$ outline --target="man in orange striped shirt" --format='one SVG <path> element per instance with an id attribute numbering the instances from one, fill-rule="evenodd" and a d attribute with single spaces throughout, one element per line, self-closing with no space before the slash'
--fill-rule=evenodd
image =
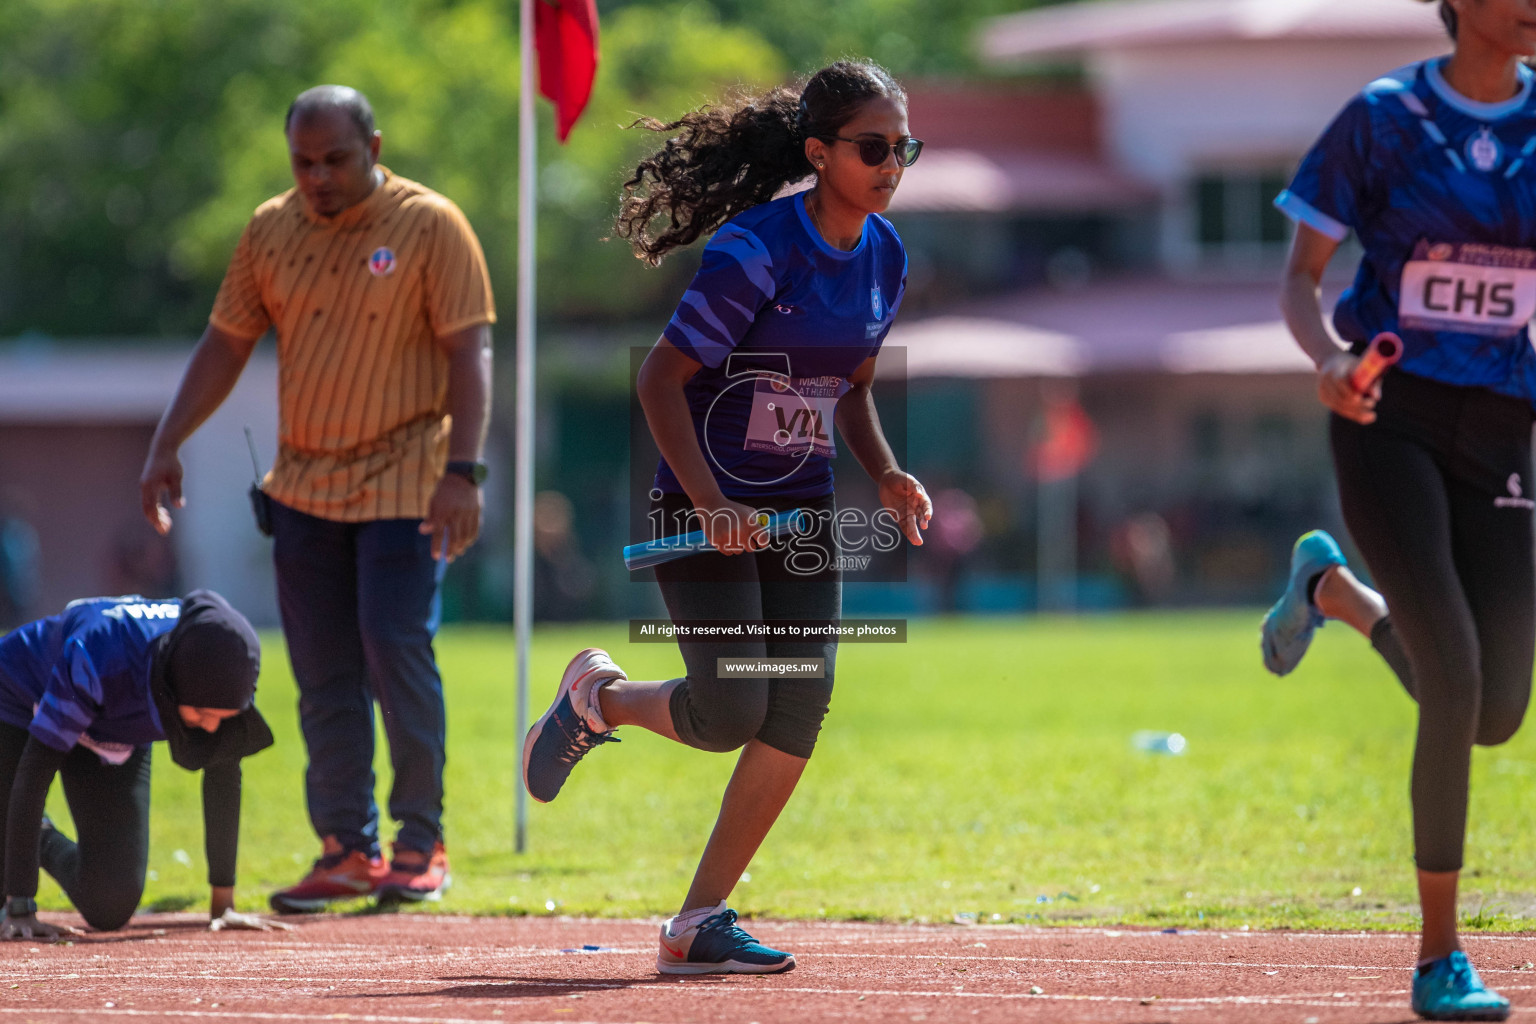
<path id="1" fill-rule="evenodd" d="M 289 109 L 285 128 L 296 187 L 258 207 L 236 248 L 206 329 L 156 432 L 140 482 L 144 513 L 163 534 L 171 525 L 168 507 L 181 506 L 180 446 L 229 394 L 260 337 L 275 329 L 279 364 L 279 456 L 262 485 L 270 503 L 280 611 L 300 696 L 300 719 L 309 755 L 305 796 L 323 851 L 308 877 L 271 897 L 275 910 L 291 912 L 320 909 L 332 900 L 376 893 L 381 901 L 436 899 L 450 882 L 441 828 L 445 727 L 442 687 L 432 647 L 439 612 L 440 556 L 451 560 L 477 538 L 481 515 L 482 448 L 489 414 L 493 300 L 481 246 L 464 216 L 450 200 L 379 165 L 380 140 L 367 99 L 349 87 L 323 86 L 302 93 Z M 400 824 L 389 865 L 382 859 L 373 772 L 373 700 L 380 705 L 394 773 L 388 811 Z"/>

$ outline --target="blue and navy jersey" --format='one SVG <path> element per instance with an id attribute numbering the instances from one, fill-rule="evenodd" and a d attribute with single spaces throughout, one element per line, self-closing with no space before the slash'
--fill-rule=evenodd
<path id="1" fill-rule="evenodd" d="M 151 654 L 154 640 L 177 625 L 181 606 L 180 600 L 150 601 L 138 596 L 84 599 L 71 603 L 62 614 L 35 621 L 0 638 L 0 721 L 29 731 L 37 740 L 59 751 L 68 751 L 84 738 L 87 746 L 140 746 L 165 738 L 151 692 Z"/>
<path id="2" fill-rule="evenodd" d="M 810 221 L 802 192 L 757 206 L 722 225 L 705 248 L 701 266 L 665 330 L 664 338 L 704 367 L 684 386 L 700 447 L 725 496 L 752 505 L 756 499 L 817 497 L 832 492 L 833 408 L 848 386 L 846 378 L 880 349 L 904 295 L 907 265 L 904 248 L 892 225 L 880 215 L 868 215 L 858 247 L 845 252 L 828 245 Z M 683 489 L 664 459 L 654 482 L 665 493 L 683 493 Z"/>
<path id="3" fill-rule="evenodd" d="M 1405 344 L 1401 370 L 1453 385 L 1481 386 L 1536 402 L 1536 365 L 1527 324 L 1536 310 L 1536 98 L 1531 70 L 1521 65 L 1521 92 L 1504 103 L 1473 102 L 1452 90 L 1442 76 L 1440 58 L 1408 66 L 1370 84 L 1344 108 L 1303 160 L 1289 189 L 1275 203 L 1289 217 L 1341 242 L 1352 229 L 1365 252 L 1356 277 L 1335 308 L 1334 323 L 1341 337 L 1358 347 L 1382 330 L 1398 332 Z"/>

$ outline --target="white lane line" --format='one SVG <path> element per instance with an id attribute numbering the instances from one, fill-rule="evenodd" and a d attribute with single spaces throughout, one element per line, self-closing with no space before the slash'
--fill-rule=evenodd
<path id="1" fill-rule="evenodd" d="M 855 933 L 852 937 L 835 941 L 926 941 L 926 937 L 886 938 L 893 932 L 940 934 L 960 938 L 966 936 L 1011 936 L 1019 938 L 1049 938 L 1055 936 L 1099 936 L 1115 939 L 1153 938 L 1173 941 L 1186 936 L 1235 940 L 1268 939 L 1377 939 L 1417 941 L 1417 933 L 1384 931 L 1302 931 L 1182 929 L 1176 934 L 1155 929 L 1101 926 L 1037 926 L 1013 924 L 980 924 L 965 926 L 941 923 L 904 923 L 872 924 L 861 922 L 804 921 L 743 918 L 744 922 L 777 931 L 807 931 Z M 503 919 L 455 915 L 420 914 L 412 916 L 412 926 L 473 925 L 484 930 L 568 928 L 621 929 L 658 926 L 663 918 L 645 919 L 528 917 L 514 923 Z M 343 915 L 305 919 L 295 932 L 269 938 L 250 936 L 263 944 L 291 944 L 318 923 L 369 925 L 367 920 Z M 1529 934 L 1477 933 L 1472 937 L 1480 941 L 1531 942 Z M 315 941 L 335 949 L 377 950 L 377 944 L 333 942 L 317 937 Z M 136 938 L 155 924 L 154 920 L 137 920 L 127 934 Z M 216 945 L 205 934 L 187 929 L 188 935 Z M 177 934 L 154 937 L 167 940 L 182 937 L 178 928 Z M 206 921 L 199 915 L 190 915 L 185 920 Z M 170 923 L 181 923 L 179 916 Z"/>
<path id="2" fill-rule="evenodd" d="M 985 992 L 959 990 L 905 990 L 796 987 L 774 985 L 760 990 L 764 994 L 794 993 L 827 996 L 879 996 L 933 999 L 1038 1000 L 1138 1003 L 1148 995 L 1113 995 L 1069 993 Z M 1227 1006 L 1231 1005 L 1369 1006 L 1353 998 L 1361 994 L 1352 992 L 1342 999 L 1327 993 L 1272 994 L 1274 995 L 1192 996 L 1159 995 L 1157 1005 Z M 481 980 L 461 983 L 459 987 L 480 987 L 488 991 L 550 988 L 592 991 L 622 991 L 639 988 L 648 991 L 667 991 L 666 985 L 679 990 L 688 983 L 654 977 L 626 981 L 566 980 Z M 138 975 L 124 976 L 154 981 L 240 981 L 315 985 L 329 982 L 347 984 L 443 985 L 442 980 L 400 979 L 326 979 L 283 977 L 208 977 L 193 975 Z M 739 984 L 716 984 L 687 986 L 690 995 L 725 995 L 738 998 L 748 995 Z M 347 999 L 347 993 L 338 993 L 330 998 Z"/>
<path id="3" fill-rule="evenodd" d="M 1251 929 L 1181 929 L 1175 935 L 1156 928 L 1129 926 L 1036 925 L 1013 923 L 958 925 L 945 922 L 887 922 L 803 920 L 747 917 L 742 922 L 782 930 L 836 931 L 882 935 L 893 931 L 991 935 L 1011 934 L 1023 937 L 1046 937 L 1056 935 L 1098 935 L 1112 938 L 1165 937 L 1173 939 L 1186 935 L 1240 939 L 1284 938 L 1289 939 L 1379 938 L 1418 941 L 1418 933 L 1380 930 L 1302 931 Z M 620 918 L 568 916 L 478 917 L 473 915 L 428 913 L 411 915 L 412 927 L 426 928 L 436 925 L 473 925 L 482 929 L 573 928 L 656 928 L 664 917 Z M 249 935 L 253 939 L 287 944 L 319 924 L 374 926 L 375 915 L 321 914 L 293 918 L 297 931 L 279 936 Z M 206 925 L 206 916 L 194 913 L 136 916 L 125 934 L 134 937 L 161 924 Z M 1475 938 L 1502 941 L 1532 941 L 1526 934 L 1477 933 Z M 318 940 L 336 948 L 378 949 L 377 945 L 358 943 L 334 943 Z M 208 938 L 202 929 L 177 929 L 178 934 L 157 937 L 177 938 L 183 930 L 191 937 Z M 44 913 L 46 918 L 66 918 L 72 915 Z"/>
<path id="4" fill-rule="evenodd" d="M 891 955 L 875 953 L 822 952 L 800 954 L 809 959 L 917 960 L 953 962 L 1050 964 L 1190 968 L 1215 968 L 1411 972 L 1413 967 L 1349 964 L 1326 964 L 1250 961 L 1200 961 L 1081 957 L 1077 958 L 975 953 L 936 953 Z M 652 950 L 647 947 L 642 949 L 615 948 L 601 952 L 565 953 L 546 950 L 500 955 L 497 960 L 571 958 L 618 956 L 651 956 Z M 428 963 L 446 967 L 439 956 L 424 955 L 407 957 L 389 956 L 384 962 L 402 965 Z M 1531 969 L 1480 967 L 1481 974 L 1530 974 Z M 251 963 L 249 958 L 239 958 L 247 970 L 268 966 L 280 969 L 290 967 L 292 963 L 272 961 L 268 964 Z M 92 964 L 59 964 L 72 967 L 77 971 L 90 971 Z M 490 954 L 481 949 L 477 957 L 482 965 Z M 178 958 L 169 958 L 166 965 L 174 967 Z M 152 969 L 156 964 L 137 959 Z M 201 976 L 211 978 L 215 976 L 206 972 Z"/>
<path id="5" fill-rule="evenodd" d="M 325 1021 L 360 1022 L 364 1024 L 484 1024 L 496 1018 L 456 1018 L 437 1016 L 426 1017 L 346 1013 L 310 1014 L 261 1011 L 244 1012 L 240 1011 L 144 1010 L 94 1006 L 73 1009 L 65 1008 L 38 1008 L 0 1007 L 0 1014 L 35 1016 L 40 1015 L 78 1015 L 90 1017 L 110 1017 L 197 1018 L 219 1020 Z M 540 1022 L 524 1020 L 515 1024 L 599 1024 L 594 1021 L 549 1020 Z"/>

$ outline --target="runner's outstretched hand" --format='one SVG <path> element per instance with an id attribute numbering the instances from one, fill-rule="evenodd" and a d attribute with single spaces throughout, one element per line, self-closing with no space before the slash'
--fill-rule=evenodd
<path id="1" fill-rule="evenodd" d="M 211 920 L 208 930 L 215 932 L 227 930 L 252 931 L 270 931 L 275 930 L 292 931 L 294 926 L 281 922 L 268 920 L 256 915 L 240 913 L 231 908 L 224 911 L 221 916 Z"/>
<path id="2" fill-rule="evenodd" d="M 56 942 L 68 937 L 79 935 L 79 931 L 68 926 L 54 925 L 41 921 L 34 915 L 11 917 L 7 915 L 0 922 L 0 941 L 15 941 L 26 940 Z"/>
<path id="3" fill-rule="evenodd" d="M 879 493 L 881 504 L 895 514 L 900 527 L 911 544 L 918 546 L 923 546 L 921 531 L 927 528 L 932 515 L 932 503 L 926 491 L 918 480 L 910 474 L 899 470 L 893 470 L 883 475 L 879 483 Z"/>

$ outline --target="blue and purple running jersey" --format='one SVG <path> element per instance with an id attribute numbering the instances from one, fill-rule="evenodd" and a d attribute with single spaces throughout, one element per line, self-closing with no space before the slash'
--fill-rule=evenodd
<path id="1" fill-rule="evenodd" d="M 1398 332 L 1405 344 L 1402 371 L 1454 385 L 1479 386 L 1536 402 L 1536 364 L 1527 323 L 1536 312 L 1536 98 L 1531 70 L 1520 65 L 1521 91 L 1508 101 L 1494 104 L 1475 102 L 1453 91 L 1440 73 L 1444 57 L 1407 66 L 1370 84 L 1344 108 L 1303 160 L 1290 186 L 1275 202 L 1290 217 L 1340 242 L 1353 230 L 1365 252 L 1354 281 L 1335 307 L 1334 324 L 1341 337 L 1358 348 L 1380 331 Z"/>
<path id="2" fill-rule="evenodd" d="M 174 628 L 180 616 L 181 600 L 150 600 L 137 596 L 77 600 L 61 613 L 27 624 L 0 638 L 0 721 L 28 731 L 41 742 L 59 751 L 68 751 L 81 741 L 104 755 L 165 739 L 150 687 L 151 655 L 155 639 Z"/>
<path id="3" fill-rule="evenodd" d="M 703 367 L 684 387 L 701 449 L 725 496 L 748 504 L 767 499 L 800 499 L 826 495 L 834 489 L 830 459 L 835 453 L 833 410 L 851 374 L 880 349 L 903 297 L 907 267 L 904 249 L 892 225 L 880 215 L 867 216 L 860 244 L 849 252 L 828 245 L 810 221 L 801 192 L 754 207 L 721 226 L 705 248 L 701 265 L 664 332 L 664 338 Z M 667 494 L 684 490 L 663 458 L 654 485 Z"/>

